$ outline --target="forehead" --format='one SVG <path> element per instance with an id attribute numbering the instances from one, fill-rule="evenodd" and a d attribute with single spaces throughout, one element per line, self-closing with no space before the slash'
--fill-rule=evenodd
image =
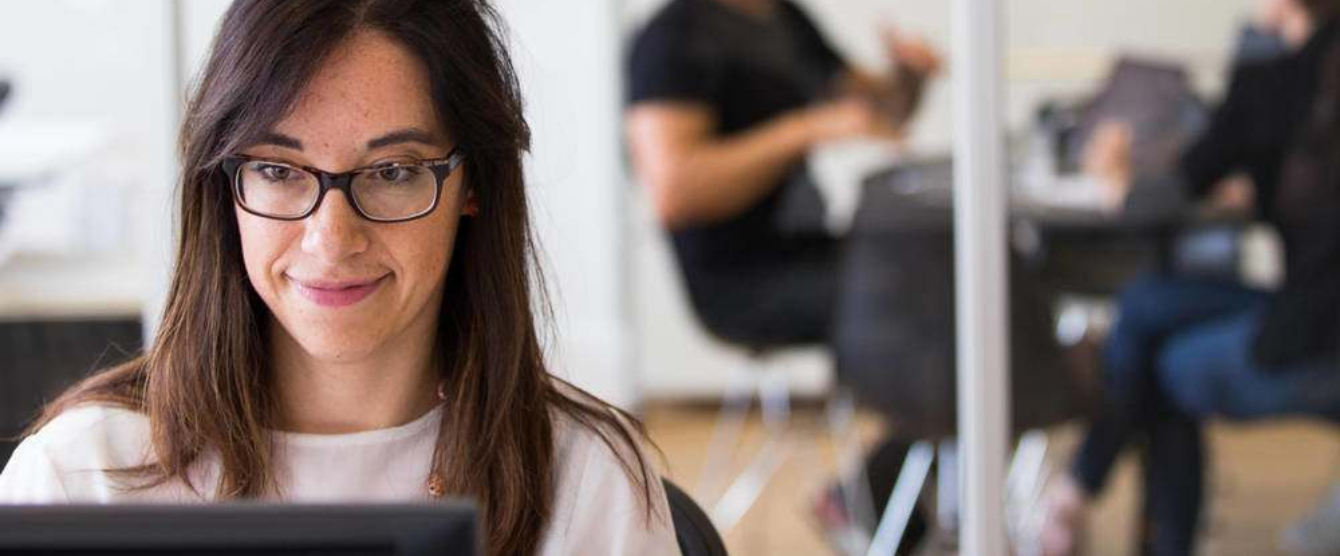
<path id="1" fill-rule="evenodd" d="M 423 129 L 440 138 L 444 135 L 432 101 L 427 68 L 421 60 L 394 38 L 377 31 L 361 31 L 336 48 L 327 58 L 298 97 L 291 112 L 275 127 L 275 131 L 294 137 L 309 145 L 336 149 L 360 147 L 368 138 L 405 128 Z"/>

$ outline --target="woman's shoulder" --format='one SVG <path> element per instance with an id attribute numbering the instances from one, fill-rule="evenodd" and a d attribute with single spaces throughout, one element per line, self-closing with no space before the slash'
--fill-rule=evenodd
<path id="1" fill-rule="evenodd" d="M 667 499 L 661 481 L 660 471 L 652 452 L 641 441 L 641 433 L 623 415 L 605 406 L 586 404 L 592 411 L 608 411 L 612 420 L 588 418 L 560 411 L 555 416 L 555 510 L 542 554 L 570 553 L 580 547 L 589 554 L 675 554 L 677 550 Z M 586 401 L 586 395 L 561 384 L 558 391 L 581 403 Z"/>
<path id="2" fill-rule="evenodd" d="M 554 381 L 558 393 L 586 409 L 582 412 L 554 410 L 554 433 L 557 457 L 561 463 L 569 460 L 593 458 L 604 464 L 619 464 L 623 462 L 636 465 L 643 465 L 648 473 L 655 473 L 655 467 L 640 430 L 627 415 L 604 403 L 598 398 L 563 381 Z M 605 418 L 596 417 L 603 413 Z"/>
<path id="3" fill-rule="evenodd" d="M 555 417 L 555 438 L 556 456 L 560 464 L 572 464 L 582 461 L 616 466 L 645 464 L 649 473 L 654 471 L 648 448 L 639 440 L 639 433 L 625 419 L 612 413 L 617 424 L 561 414 Z"/>
<path id="4" fill-rule="evenodd" d="M 148 446 L 149 422 L 144 414 L 125 407 L 103 404 L 84 404 L 70 409 L 56 416 L 23 442 L 45 449 L 53 458 L 85 458 L 92 452 L 103 456 L 112 464 L 141 465 L 143 461 L 118 461 L 134 456 L 142 456 L 144 447 Z"/>
<path id="5" fill-rule="evenodd" d="M 99 502 L 113 500 L 115 492 L 105 470 L 142 466 L 149 459 L 148 420 L 141 414 L 129 409 L 104 405 L 82 405 L 68 410 L 58 415 L 20 443 L 0 475 L 0 501 L 7 503 Z"/>

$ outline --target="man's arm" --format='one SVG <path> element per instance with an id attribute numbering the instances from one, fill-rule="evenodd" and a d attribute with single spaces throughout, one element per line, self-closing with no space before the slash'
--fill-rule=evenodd
<path id="1" fill-rule="evenodd" d="M 858 68 L 848 68 L 838 79 L 838 88 L 842 92 L 871 98 L 894 128 L 904 129 L 916 113 L 921 101 L 925 87 L 930 78 L 938 73 L 941 65 L 940 57 L 929 44 L 918 38 L 907 38 L 891 29 L 884 32 L 884 39 L 889 55 L 894 62 L 892 72 L 888 75 L 881 75 Z"/>
<path id="2" fill-rule="evenodd" d="M 926 80 L 924 75 L 914 72 L 898 69 L 890 76 L 883 76 L 860 69 L 850 69 L 841 76 L 839 89 L 857 95 L 870 99 L 890 125 L 901 130 L 907 127 L 919 107 Z"/>
<path id="3" fill-rule="evenodd" d="M 711 109 L 697 103 L 645 102 L 636 104 L 627 112 L 626 127 L 635 173 L 649 189 L 654 206 L 663 225 L 672 229 L 725 220 L 742 213 L 771 191 L 781 179 L 814 145 L 825 141 L 856 136 L 896 137 L 896 133 L 877 113 L 869 103 L 859 100 L 847 100 L 786 113 L 744 132 L 727 137 L 718 137 L 716 117 Z"/>

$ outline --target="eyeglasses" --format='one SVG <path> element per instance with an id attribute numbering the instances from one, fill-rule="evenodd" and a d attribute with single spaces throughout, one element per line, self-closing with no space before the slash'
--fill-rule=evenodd
<path id="1" fill-rule="evenodd" d="M 306 218 L 316 211 L 329 190 L 336 189 L 342 191 L 359 216 L 371 221 L 387 223 L 408 221 L 426 216 L 437 207 L 446 178 L 464 162 L 465 154 L 454 148 L 445 158 L 425 161 L 385 163 L 336 174 L 313 168 L 247 156 L 235 156 L 224 159 L 222 167 L 229 180 L 236 201 L 245 211 L 258 216 L 279 220 L 294 221 Z"/>

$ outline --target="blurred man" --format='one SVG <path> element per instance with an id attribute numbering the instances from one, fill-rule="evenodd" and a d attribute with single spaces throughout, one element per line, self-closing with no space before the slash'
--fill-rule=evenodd
<path id="1" fill-rule="evenodd" d="M 824 142 L 860 138 L 900 141 L 918 105 L 925 81 L 939 69 L 939 57 L 924 43 L 887 32 L 884 39 L 895 66 L 889 76 L 872 75 L 845 62 L 800 7 L 785 0 L 672 0 L 637 34 L 629 66 L 629 103 L 625 127 L 637 176 L 648 191 L 660 222 L 669 232 L 693 308 L 706 329 L 723 340 L 754 349 L 828 342 L 837 298 L 837 254 L 841 243 L 818 227 L 790 226 L 782 221 L 785 198 L 813 198 L 811 210 L 822 213 L 817 193 L 806 176 L 805 155 Z"/>
<path id="2" fill-rule="evenodd" d="M 631 56 L 627 132 L 637 176 L 647 189 L 662 224 L 669 230 L 696 309 L 708 328 L 729 340 L 745 343 L 802 343 L 825 338 L 831 309 L 833 239 L 817 230 L 789 232 L 778 222 L 786 183 L 805 187 L 804 158 L 811 149 L 824 142 L 853 138 L 900 139 L 916 106 L 925 77 L 937 69 L 939 61 L 924 44 L 889 36 L 888 47 L 898 64 L 891 78 L 878 77 L 847 65 L 798 6 L 781 0 L 674 0 L 639 33 Z"/>

